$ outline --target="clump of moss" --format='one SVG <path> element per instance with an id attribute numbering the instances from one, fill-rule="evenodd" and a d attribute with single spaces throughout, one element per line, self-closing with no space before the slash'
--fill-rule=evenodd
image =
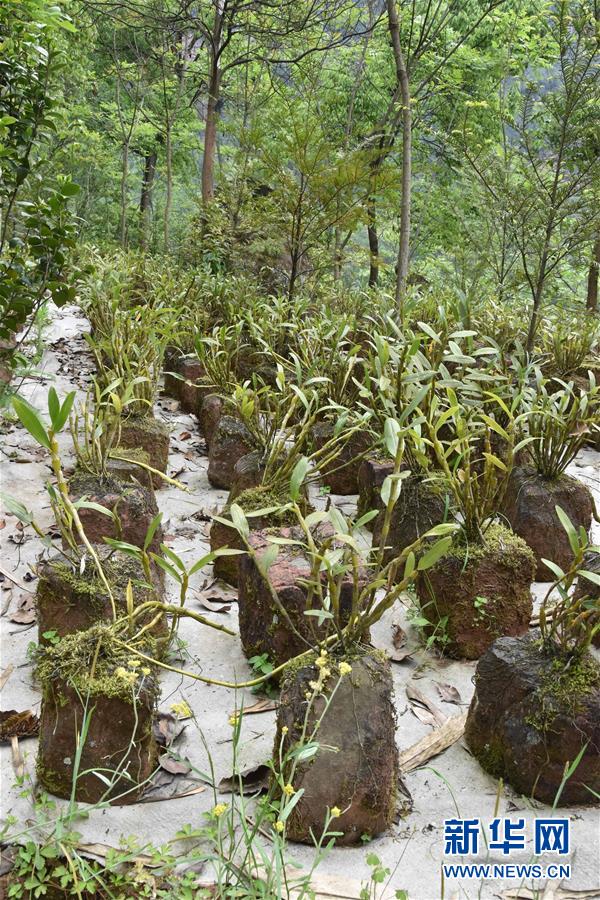
<path id="1" fill-rule="evenodd" d="M 121 646 L 116 640 L 111 627 L 100 622 L 86 631 L 73 633 L 62 638 L 58 645 L 39 648 L 36 659 L 36 675 L 44 692 L 56 690 L 57 682 L 62 682 L 73 688 L 82 696 L 97 696 L 116 697 L 133 704 L 135 694 L 141 691 L 153 701 L 158 697 L 158 685 L 154 673 L 146 671 L 148 667 L 126 647 Z M 156 642 L 149 637 L 139 649 L 152 658 L 156 653 Z"/>
<path id="2" fill-rule="evenodd" d="M 454 542 L 446 554 L 447 557 L 453 557 L 462 561 L 466 564 L 471 560 L 491 559 L 496 558 L 502 565 L 520 569 L 526 560 L 529 560 L 534 571 L 536 563 L 535 555 L 531 549 L 524 540 L 503 524 L 494 523 L 487 528 L 484 534 L 484 542 L 468 543 L 459 539 Z"/>
<path id="3" fill-rule="evenodd" d="M 111 552 L 108 547 L 101 545 L 95 548 L 99 556 L 104 574 L 111 587 L 117 606 L 125 609 L 125 593 L 128 584 L 131 580 L 134 595 L 141 603 L 149 600 L 155 589 L 145 581 L 142 566 L 136 559 L 123 553 Z M 83 573 L 59 559 L 53 559 L 50 563 L 58 578 L 78 596 L 88 597 L 92 606 L 103 606 L 108 596 L 96 568 L 90 559 Z"/>
<path id="4" fill-rule="evenodd" d="M 526 722 L 540 731 L 548 731 L 559 714 L 563 714 L 573 718 L 584 710 L 584 699 L 591 693 L 600 689 L 600 664 L 589 654 L 582 658 L 573 660 L 568 665 L 564 657 L 557 657 L 553 660 L 533 696 L 533 701 L 537 708 L 535 714 L 527 718 Z"/>
<path id="5" fill-rule="evenodd" d="M 244 490 L 233 501 L 246 512 L 252 512 L 264 508 L 281 507 L 288 503 L 289 499 L 266 486 L 259 486 Z M 279 510 L 270 514 L 269 518 L 273 520 L 276 525 L 285 526 L 292 526 L 298 523 L 293 510 L 283 510 Z M 229 513 L 230 503 L 224 509 L 225 515 Z"/>

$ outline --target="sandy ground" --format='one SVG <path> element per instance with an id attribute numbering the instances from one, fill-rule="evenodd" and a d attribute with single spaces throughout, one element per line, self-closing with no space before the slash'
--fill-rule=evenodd
<path id="1" fill-rule="evenodd" d="M 414 800 L 414 810 L 389 833 L 362 847 L 333 850 L 318 871 L 331 879 L 328 897 L 356 896 L 361 883 L 368 882 L 367 852 L 373 851 L 392 872 L 384 893 L 387 898 L 403 888 L 412 900 L 457 897 L 532 897 L 529 893 L 505 893 L 524 885 L 520 882 L 441 882 L 444 818 L 477 817 L 486 823 L 493 818 L 499 786 L 478 767 L 461 740 L 405 780 Z M 197 512 L 216 512 L 227 496 L 208 485 L 206 449 L 193 417 L 180 413 L 173 402 L 163 397 L 155 410 L 172 428 L 170 468 L 189 489 L 189 494 L 168 486 L 157 493 L 171 547 L 190 563 L 208 550 L 208 523 L 192 517 Z M 444 660 L 420 650 L 408 661 L 393 666 L 398 718 L 397 741 L 402 751 L 432 730 L 414 715 L 406 698 L 406 684 L 413 683 L 446 715 L 457 715 L 471 699 L 475 664 Z M 94 810 L 88 820 L 78 823 L 84 842 L 118 846 L 121 838 L 135 834 L 140 844 L 162 844 L 186 823 L 195 825 L 214 802 L 211 790 L 193 796 L 129 807 Z M 46 349 L 37 370 L 43 374 L 26 380 L 21 393 L 36 406 L 44 408 L 47 389 L 53 383 L 61 397 L 74 387 L 84 390 L 93 367 L 82 336 L 88 325 L 75 306 L 56 312 L 45 333 Z M 162 679 L 161 710 L 182 699 L 190 705 L 211 749 L 218 780 L 232 772 L 230 715 L 236 704 L 252 705 L 258 699 L 248 691 L 233 692 L 166 673 Z M 49 474 L 46 457 L 21 427 L 14 426 L 1 436 L 1 487 L 34 511 L 41 525 L 50 527 L 51 515 L 43 485 Z M 2 692 L 2 709 L 39 709 L 40 698 L 26 654 L 28 644 L 36 639 L 36 628 L 8 621 L 24 592 L 5 577 L 1 585 L 2 669 L 13 663 L 14 669 Z M 184 619 L 179 633 L 185 645 L 185 666 L 214 678 L 242 681 L 250 672 L 238 640 Z M 575 808 L 563 811 L 571 819 L 571 855 L 571 880 L 562 884 L 564 891 L 586 891 L 584 897 L 600 897 L 600 816 L 597 809 Z M 23 583 L 42 548 L 34 534 L 19 535 L 14 517 L 4 514 L 5 527 L 0 530 L 0 566 Z M 273 711 L 245 718 L 240 767 L 253 767 L 270 757 L 274 729 Z M 529 862 L 532 858 L 533 819 L 550 811 L 519 796 L 506 787 L 501 792 L 498 815 L 527 818 L 527 850 L 512 854 L 509 862 Z M 10 747 L 0 747 L 3 815 L 14 814 L 22 823 L 32 815 L 31 803 L 14 784 Z M 600 509 L 600 454 L 586 449 L 571 470 L 593 489 Z M 400 605 L 375 628 L 374 639 L 377 647 L 392 649 L 393 622 L 406 629 L 410 644 L 417 640 Z M 202 771 L 207 771 L 207 757 L 196 728 L 188 727 L 176 749 Z M 235 629 L 238 623 L 235 602 L 227 613 L 206 613 L 196 592 L 190 592 L 190 606 Z M 464 706 L 443 702 L 434 682 L 455 686 Z M 303 867 L 310 866 L 311 848 L 290 845 L 290 858 Z M 21 743 L 29 773 L 34 773 L 35 739 Z M 210 570 L 196 576 L 195 589 L 212 580 Z M 507 862 L 506 858 L 493 854 L 476 858 L 478 862 Z M 352 510 L 355 498 L 333 498 L 341 507 Z M 577 894 L 544 893 L 544 897 L 569 897 Z M 63 447 L 69 448 L 69 436 L 62 436 Z M 543 586 L 535 585 L 536 597 L 543 593 Z M 35 580 L 24 586 L 34 589 Z"/>

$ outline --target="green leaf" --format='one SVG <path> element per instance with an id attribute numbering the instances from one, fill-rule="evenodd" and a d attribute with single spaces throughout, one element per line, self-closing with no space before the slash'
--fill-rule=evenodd
<path id="1" fill-rule="evenodd" d="M 566 533 L 572 550 L 575 555 L 579 549 L 579 542 L 576 530 L 566 512 L 557 504 L 555 508 L 556 513 Z"/>
<path id="2" fill-rule="evenodd" d="M 432 567 L 448 550 L 452 543 L 452 536 L 447 536 L 438 541 L 431 547 L 419 558 L 417 567 L 419 571 L 423 571 Z"/>
<path id="3" fill-rule="evenodd" d="M 15 397 L 13 400 L 13 406 L 22 424 L 37 442 L 47 449 L 50 449 L 50 438 L 37 411 L 19 398 Z"/>
<path id="4" fill-rule="evenodd" d="M 29 512 L 25 506 L 18 501 L 13 496 L 2 491 L 0 491 L 0 496 L 7 510 L 18 518 L 23 524 L 30 524 L 33 520 L 33 515 Z"/>
<path id="5" fill-rule="evenodd" d="M 55 423 L 58 419 L 60 412 L 60 402 L 55 389 L 53 386 L 49 389 L 47 401 L 48 405 L 48 410 L 53 429 L 55 433 L 60 430 L 56 427 Z"/>
<path id="6" fill-rule="evenodd" d="M 248 537 L 250 533 L 249 525 L 243 510 L 238 504 L 233 503 L 230 508 L 230 515 L 234 526 L 243 537 Z"/>
<path id="7" fill-rule="evenodd" d="M 77 393 L 74 391 L 68 394 L 63 403 L 57 418 L 53 426 L 55 432 L 60 432 L 66 423 L 71 411 Z"/>
<path id="8" fill-rule="evenodd" d="M 600 586 L 600 574 L 586 570 L 580 570 L 579 575 L 590 581 L 596 585 Z"/>
<path id="9" fill-rule="evenodd" d="M 561 567 L 557 564 L 542 557 L 542 561 L 546 567 L 550 569 L 558 580 L 562 580 L 565 576 L 565 573 Z"/>
<path id="10" fill-rule="evenodd" d="M 293 500 L 297 501 L 300 496 L 300 487 L 304 481 L 310 467 L 310 463 L 308 457 L 302 456 L 295 465 L 290 478 L 290 495 Z"/>
<path id="11" fill-rule="evenodd" d="M 150 524 L 147 530 L 143 546 L 144 551 L 148 549 L 161 522 L 162 518 L 162 512 L 159 512 L 153 519 Z"/>

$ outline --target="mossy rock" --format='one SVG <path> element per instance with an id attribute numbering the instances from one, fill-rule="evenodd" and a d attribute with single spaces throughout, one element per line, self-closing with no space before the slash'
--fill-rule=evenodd
<path id="1" fill-rule="evenodd" d="M 384 557 L 385 564 L 396 558 L 408 547 L 420 538 L 428 531 L 448 519 L 449 502 L 446 489 L 439 481 L 419 475 L 410 475 L 401 482 L 400 494 L 392 512 Z M 379 546 L 385 514 L 383 508 L 373 522 L 373 546 Z"/>
<path id="2" fill-rule="evenodd" d="M 60 797 L 70 799 L 78 754 L 80 758 L 74 794 L 77 802 L 96 803 L 105 798 L 120 805 L 135 802 L 156 765 L 157 748 L 152 731 L 152 719 L 158 692 L 158 685 L 152 669 L 134 657 L 126 647 L 118 646 L 108 626 L 96 625 L 86 631 L 66 636 L 57 646 L 41 649 L 38 654 L 36 674 L 42 689 L 37 775 L 42 788 Z M 150 655 L 154 652 L 152 645 L 144 644 L 144 650 Z"/>
<path id="3" fill-rule="evenodd" d="M 582 527 L 589 533 L 593 514 L 593 499 L 589 488 L 575 477 L 564 474 L 554 479 L 543 478 L 532 466 L 522 466 L 512 469 L 502 507 L 502 513 L 513 531 L 525 540 L 536 555 L 536 581 L 553 581 L 554 576 L 542 560 L 547 558 L 567 572 L 573 560 L 573 553 L 566 533 L 559 520 L 555 509 L 557 505 L 564 510 L 576 529 Z"/>
<path id="4" fill-rule="evenodd" d="M 78 512 L 86 536 L 91 543 L 101 543 L 105 537 L 122 540 L 135 546 L 143 547 L 149 526 L 158 513 L 158 507 L 153 489 L 132 483 L 128 484 L 120 479 L 110 476 L 100 478 L 85 471 L 77 470 L 69 482 L 69 493 L 74 502 L 83 498 L 114 513 L 118 518 L 118 525 L 112 517 L 94 508 L 81 507 Z M 155 552 L 159 551 L 163 531 L 159 526 L 154 535 L 150 549 Z M 79 535 L 75 532 L 74 536 L 79 543 Z"/>
<path id="5" fill-rule="evenodd" d="M 524 634 L 528 629 L 532 611 L 531 586 L 535 571 L 535 556 L 525 542 L 503 525 L 495 524 L 486 529 L 485 543 L 455 543 L 446 555 L 431 568 L 419 574 L 416 587 L 423 615 L 431 624 L 426 630 L 429 635 L 437 630 L 445 653 L 458 658 L 477 659 L 499 637 L 506 635 L 516 636 Z"/>
<path id="6" fill-rule="evenodd" d="M 44 634 L 51 632 L 62 638 L 73 633 L 86 630 L 94 624 L 112 621 L 112 608 L 108 594 L 91 559 L 87 558 L 83 572 L 68 563 L 64 557 L 58 555 L 39 564 L 36 598 L 39 643 L 45 643 Z M 155 582 L 150 585 L 146 582 L 141 564 L 132 557 L 119 551 L 113 551 L 105 544 L 93 546 L 112 590 L 118 615 L 126 614 L 126 590 L 128 583 L 132 583 L 135 606 L 163 599 L 162 580 L 157 573 Z M 167 632 L 166 619 L 162 619 L 155 627 L 153 632 L 157 638 L 164 638 Z M 139 620 L 141 626 L 149 621 L 154 615 L 150 613 Z"/>
<path id="7" fill-rule="evenodd" d="M 569 658 L 548 652 L 533 635 L 520 638 L 501 637 L 488 649 L 479 662 L 475 677 L 475 692 L 468 714 L 465 735 L 468 746 L 483 768 L 496 778 L 502 777 L 520 793 L 549 804 L 558 799 L 558 805 L 586 804 L 595 805 L 600 788 L 600 663 L 590 655 L 579 658 Z M 569 779 L 563 784 L 565 768 L 580 757 L 580 761 Z"/>
<path id="8" fill-rule="evenodd" d="M 229 520 L 231 503 L 235 502 L 247 513 L 284 505 L 288 499 L 277 495 L 268 489 L 258 486 L 243 491 L 236 497 L 230 496 L 226 505 L 219 516 Z M 226 547 L 245 551 L 245 545 L 237 530 L 214 520 L 210 532 L 210 545 L 211 551 Z M 252 532 L 291 525 L 296 521 L 293 512 L 287 511 L 258 516 L 251 516 L 247 521 Z M 213 566 L 215 576 L 223 580 L 234 587 L 238 587 L 240 556 L 221 556 L 216 559 Z"/>
<path id="9" fill-rule="evenodd" d="M 351 666 L 351 672 L 340 677 L 338 659 L 329 656 L 326 663 L 330 673 L 323 681 L 323 688 L 309 701 L 321 671 L 313 660 L 290 668 L 283 678 L 273 757 L 279 761 L 281 747 L 283 757 L 302 744 L 302 733 L 306 722 L 306 733 L 311 735 L 321 719 L 314 739 L 320 747 L 309 761 L 297 763 L 292 774 L 292 764 L 284 765 L 282 772 L 284 782 L 291 784 L 295 792 L 304 791 L 286 821 L 286 835 L 291 840 L 310 844 L 322 834 L 328 810 L 337 807 L 341 813 L 331 824 L 331 829 L 342 834 L 335 840 L 338 845 L 355 844 L 384 832 L 390 827 L 396 814 L 399 782 L 398 757 L 395 739 L 396 719 L 390 663 L 383 655 L 365 648 L 342 660 Z"/>
<path id="10" fill-rule="evenodd" d="M 141 449 L 148 454 L 150 466 L 162 473 L 167 473 L 170 439 L 169 428 L 151 415 L 133 415 L 124 418 L 121 424 L 120 447 L 115 452 L 119 453 L 120 448 L 131 449 Z M 159 488 L 164 485 L 164 481 L 158 475 L 153 475 L 152 480 L 154 488 Z"/>

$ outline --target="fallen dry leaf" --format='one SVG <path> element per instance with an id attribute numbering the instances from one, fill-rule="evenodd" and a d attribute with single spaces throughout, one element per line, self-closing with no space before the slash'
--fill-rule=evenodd
<path id="1" fill-rule="evenodd" d="M 429 699 L 410 683 L 406 685 L 406 694 L 409 701 L 411 710 L 416 717 L 424 724 L 435 726 L 443 724 L 447 718 Z"/>
<path id="2" fill-rule="evenodd" d="M 206 788 L 197 777 L 183 774 L 172 774 L 159 766 L 148 787 L 144 791 L 139 802 L 154 802 L 180 798 L 203 792 Z"/>
<path id="3" fill-rule="evenodd" d="M 402 649 L 394 650 L 390 652 L 388 650 L 388 658 L 393 662 L 398 663 L 402 663 L 408 660 L 413 656 L 415 652 L 415 648 L 412 649 L 408 648 L 404 648 Z"/>
<path id="4" fill-rule="evenodd" d="M 453 686 L 449 684 L 435 681 L 435 684 L 438 692 L 441 698 L 444 702 L 460 705 L 462 704 L 462 699 L 458 690 Z"/>
<path id="5" fill-rule="evenodd" d="M 35 601 L 33 596 L 29 595 L 21 597 L 14 612 L 9 617 L 9 621 L 19 624 L 32 624 L 36 619 Z"/>
<path id="6" fill-rule="evenodd" d="M 37 736 L 39 732 L 39 720 L 32 710 L 28 710 L 21 712 L 14 710 L 0 711 L 0 742 L 9 742 L 12 737 L 25 738 Z"/>
<path id="7" fill-rule="evenodd" d="M 0 674 L 0 691 L 2 690 L 14 670 L 14 666 L 11 662 Z"/>
<path id="8" fill-rule="evenodd" d="M 263 763 L 245 770 L 238 774 L 223 778 L 219 783 L 217 788 L 220 793 L 236 793 L 249 794 L 267 790 L 270 778 L 270 770 L 269 766 Z"/>
<path id="9" fill-rule="evenodd" d="M 404 646 L 406 642 L 406 633 L 403 629 L 398 622 L 392 622 L 392 642 L 395 649 L 398 650 Z"/>
<path id="10" fill-rule="evenodd" d="M 248 707 L 244 707 L 241 711 L 243 715 L 252 714 L 257 714 L 277 709 L 277 703 L 270 699 L 263 699 Z M 234 716 L 238 715 L 240 711 L 234 711 L 229 715 Z"/>
<path id="11" fill-rule="evenodd" d="M 155 716 L 153 723 L 153 735 L 156 742 L 163 747 L 170 747 L 180 736 L 185 729 L 186 725 L 179 719 L 171 713 L 159 711 Z"/>
<path id="12" fill-rule="evenodd" d="M 187 440 L 191 437 L 191 433 L 188 431 L 182 431 L 179 435 L 179 439 L 182 440 Z"/>
<path id="13" fill-rule="evenodd" d="M 178 759 L 172 756 L 168 753 L 164 753 L 159 758 L 159 764 L 163 770 L 174 775 L 187 775 L 192 769 L 191 763 L 187 759 L 183 758 Z"/>
<path id="14" fill-rule="evenodd" d="M 466 712 L 456 716 L 449 718 L 431 732 L 407 749 L 400 752 L 399 757 L 399 768 L 402 773 L 409 772 L 422 765 L 430 759 L 442 752 L 458 740 L 464 732 L 467 715 Z"/>

